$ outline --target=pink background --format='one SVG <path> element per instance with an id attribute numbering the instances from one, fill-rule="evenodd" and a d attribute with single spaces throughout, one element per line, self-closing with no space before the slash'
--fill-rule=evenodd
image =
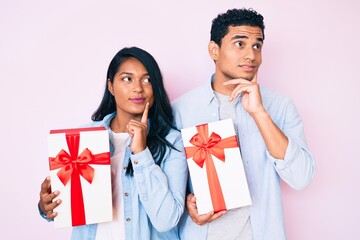
<path id="1" fill-rule="evenodd" d="M 359 76 L 360 2 L 354 0 L 282 1 L 248 0 L 196 1 L 192 0 L 174 1 L 100 1 L 90 0 L 68 1 L 36 0 L 29 1 L 21 0 L 8 1 L 0 0 L 0 34 L 1 160 L 0 187 L 2 191 L 0 209 L 0 239 L 69 239 L 70 228 L 54 229 L 53 224 L 44 222 L 38 214 L 36 205 L 39 197 L 40 184 L 48 174 L 47 145 L 47 135 L 50 129 L 75 127 L 87 123 L 101 100 L 107 67 L 114 54 L 123 47 L 136 45 L 145 49 L 154 55 L 161 67 L 171 100 L 197 85 L 207 82 L 215 67 L 207 53 L 211 20 L 219 13 L 235 7 L 253 7 L 265 16 L 266 36 L 263 54 L 263 63 L 259 76 L 259 83 L 292 98 L 302 116 L 309 145 L 316 159 L 317 169 L 315 179 L 309 187 L 301 191 L 294 191 L 283 184 L 283 198 L 288 240 L 335 239 L 360 239 L 360 194 L 358 185 L 360 176 L 359 132 Z"/>

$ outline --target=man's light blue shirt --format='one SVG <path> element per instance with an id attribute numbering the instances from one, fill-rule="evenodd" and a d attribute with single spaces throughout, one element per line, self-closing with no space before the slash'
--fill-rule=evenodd
<path id="1" fill-rule="evenodd" d="M 286 239 L 282 208 L 280 179 L 284 180 L 289 186 L 295 189 L 301 189 L 307 186 L 313 178 L 315 166 L 314 161 L 308 149 L 305 138 L 302 121 L 292 101 L 288 98 L 265 89 L 261 88 L 263 105 L 276 125 L 280 128 L 287 137 L 289 142 L 284 159 L 275 159 L 269 153 L 258 128 L 252 117 L 245 111 L 241 104 L 241 96 L 236 108 L 238 132 L 238 138 L 252 201 L 250 209 L 250 218 L 254 240 L 279 240 Z M 219 120 L 219 104 L 210 83 L 192 90 L 175 100 L 172 104 L 177 127 L 181 129 Z M 179 224 L 181 240 L 206 240 L 208 225 L 200 226 L 193 223 L 186 210 Z M 191 180 L 189 186 L 192 192 Z M 236 182 L 233 187 L 236 188 Z"/>

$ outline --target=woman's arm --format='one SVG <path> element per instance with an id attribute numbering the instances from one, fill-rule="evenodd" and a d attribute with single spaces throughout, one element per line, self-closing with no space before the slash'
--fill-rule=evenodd
<path id="1" fill-rule="evenodd" d="M 187 164 L 185 155 L 183 151 L 183 145 L 180 133 L 173 131 L 168 139 L 173 143 L 175 148 L 180 151 L 173 150 L 175 149 L 168 150 L 162 162 L 161 167 L 155 164 L 155 163 L 148 148 L 139 154 L 131 155 L 131 159 L 134 170 L 134 176 L 141 203 L 145 209 L 151 222 L 156 229 L 160 232 L 168 231 L 169 230 L 177 225 L 184 210 L 184 205 L 188 172 Z M 171 140 L 171 138 L 176 140 Z"/>

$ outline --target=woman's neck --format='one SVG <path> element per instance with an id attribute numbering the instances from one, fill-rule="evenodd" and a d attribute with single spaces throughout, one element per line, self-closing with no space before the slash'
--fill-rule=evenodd
<path id="1" fill-rule="evenodd" d="M 138 117 L 138 116 L 124 114 L 120 114 L 117 112 L 114 118 L 111 120 L 110 124 L 110 128 L 113 132 L 117 133 L 124 132 L 128 132 L 127 127 L 128 124 L 131 119 L 134 119 L 140 121 L 141 116 Z"/>

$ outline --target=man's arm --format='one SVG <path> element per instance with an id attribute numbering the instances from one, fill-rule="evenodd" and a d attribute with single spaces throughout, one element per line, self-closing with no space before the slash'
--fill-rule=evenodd
<path id="1" fill-rule="evenodd" d="M 250 81 L 243 79 L 236 79 L 225 82 L 224 85 L 237 85 L 233 91 L 230 96 L 230 102 L 236 98 L 241 94 L 243 94 L 242 99 L 242 104 L 244 108 L 253 118 L 261 134 L 264 141 L 269 152 L 274 158 L 279 159 L 283 159 L 285 155 L 288 143 L 288 140 L 284 133 L 278 128 L 264 108 L 262 103 L 262 99 L 259 85 L 257 82 L 257 75 L 255 75 L 253 79 Z"/>
<path id="2" fill-rule="evenodd" d="M 242 94 L 242 104 L 244 108 L 252 117 L 257 125 L 266 146 L 269 160 L 273 161 L 275 169 L 281 178 L 290 186 L 295 189 L 301 189 L 307 186 L 313 177 L 315 169 L 314 161 L 308 149 L 304 135 L 302 122 L 292 102 L 287 102 L 286 109 L 285 123 L 280 129 L 273 121 L 270 116 L 265 110 L 262 103 L 262 99 L 259 86 L 256 81 L 256 75 L 252 81 L 241 79 L 234 79 L 223 84 L 227 85 L 231 84 L 236 85 L 230 97 L 230 101 Z"/>

